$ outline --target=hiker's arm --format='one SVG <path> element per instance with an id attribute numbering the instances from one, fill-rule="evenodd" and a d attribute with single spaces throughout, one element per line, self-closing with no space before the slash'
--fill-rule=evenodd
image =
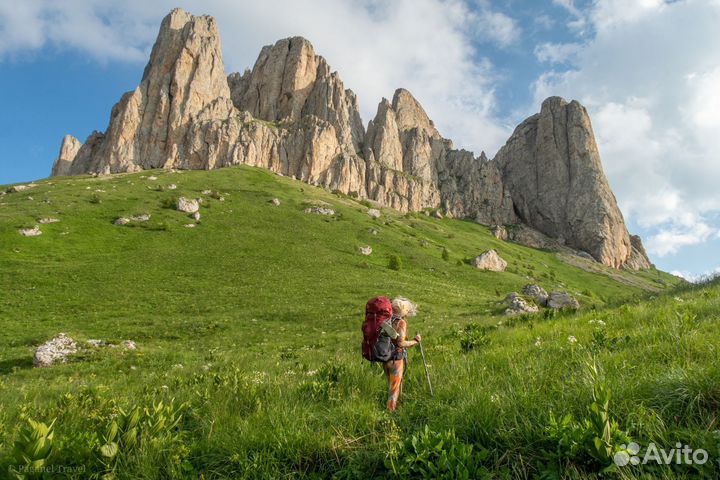
<path id="1" fill-rule="evenodd" d="M 401 321 L 403 322 L 399 325 L 399 336 L 397 344 L 399 347 L 406 348 L 410 348 L 416 346 L 420 340 L 420 336 L 416 335 L 415 339 L 408 341 L 406 338 L 407 325 L 405 321 Z"/>

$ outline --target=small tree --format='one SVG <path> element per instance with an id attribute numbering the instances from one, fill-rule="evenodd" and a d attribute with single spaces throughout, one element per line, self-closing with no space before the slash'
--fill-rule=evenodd
<path id="1" fill-rule="evenodd" d="M 402 259 L 400 256 L 396 255 L 391 255 L 389 259 L 388 268 L 392 269 L 393 270 L 398 271 L 402 269 Z"/>

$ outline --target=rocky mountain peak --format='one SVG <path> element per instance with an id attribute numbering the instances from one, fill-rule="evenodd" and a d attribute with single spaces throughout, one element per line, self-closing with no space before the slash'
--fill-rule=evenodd
<path id="1" fill-rule="evenodd" d="M 358 99 L 304 37 L 291 37 L 263 47 L 252 69 L 225 76 L 218 27 L 213 17 L 192 15 L 176 8 L 163 20 L 140 84 L 113 107 L 107 131 L 92 133 L 82 146 L 73 136 L 65 136 L 52 175 L 128 172 L 154 168 L 207 169 L 242 164 L 261 167 L 322 187 L 365 198 L 402 211 L 437 210 L 449 216 L 470 218 L 487 225 L 524 224 L 571 247 L 588 252 L 598 261 L 614 267 L 646 268 L 650 265 L 639 238 L 630 237 L 604 174 L 587 111 L 578 103 L 552 97 L 543 102 L 540 113 L 523 121 L 494 159 L 453 148 L 452 142 L 440 135 L 426 111 L 408 90 L 396 89 L 391 102 L 383 98 L 366 132 L 359 116 Z"/>
<path id="2" fill-rule="evenodd" d="M 510 190 L 517 214 L 524 223 L 551 237 L 561 239 L 568 245 L 590 253 L 597 261 L 617 268 L 626 264 L 632 254 L 632 245 L 621 213 L 603 171 L 590 120 L 585 108 L 576 101 L 568 102 L 559 97 L 550 97 L 543 102 L 540 113 L 530 117 L 520 124 L 495 158 L 502 171 L 506 186 Z"/>

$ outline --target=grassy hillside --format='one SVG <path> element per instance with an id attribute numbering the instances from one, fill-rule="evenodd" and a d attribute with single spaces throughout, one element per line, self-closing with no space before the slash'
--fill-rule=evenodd
<path id="1" fill-rule="evenodd" d="M 369 218 L 364 204 L 261 170 L 242 167 L 208 172 L 148 172 L 104 178 L 80 177 L 39 182 L 33 189 L 0 197 L 0 326 L 0 472 L 18 464 L 11 447 L 22 435 L 28 418 L 55 424 L 47 475 L 83 478 L 113 471 L 120 478 L 218 478 L 418 476 L 418 468 L 440 465 L 460 475 L 470 465 L 472 476 L 593 475 L 609 465 L 606 457 L 630 438 L 642 444 L 683 442 L 699 449 L 717 445 L 718 370 L 716 320 L 720 289 L 709 284 L 704 290 L 665 294 L 678 280 L 661 272 L 620 272 L 494 239 L 485 227 L 469 222 L 384 211 L 380 219 Z M 436 395 L 428 397 L 418 353 L 413 351 L 400 409 L 394 416 L 383 412 L 385 389 L 380 371 L 359 360 L 359 329 L 365 300 L 378 294 L 407 296 L 419 304 L 419 315 L 410 321 L 411 333 L 422 332 Z M 573 293 L 585 307 L 581 312 L 507 319 L 501 316 L 503 297 L 530 282 Z M 32 349 L 60 332 L 79 340 L 136 341 L 137 351 L 114 348 L 89 349 L 69 363 L 46 369 L 32 369 Z M 466 261 L 492 247 L 510 263 L 505 273 L 479 272 Z M 193 221 L 173 208 L 175 197 L 203 197 L 201 222 L 194 228 L 183 227 Z M 695 467 L 623 467 L 622 476 L 693 474 Z M 597 407 L 610 390 L 609 413 L 618 424 L 602 429 L 601 413 L 590 413 L 594 390 Z M 123 414 L 140 407 L 136 441 L 123 436 Z M 16 229 L 35 225 L 44 216 L 62 221 L 41 226 L 43 235 L 26 239 Z M 318 200 L 331 204 L 338 214 L 331 218 L 302 212 Z M 116 217 L 151 214 L 150 221 L 114 226 Z M 593 432 L 611 431 L 604 454 L 594 446 Z M 177 425 L 174 414 L 156 406 L 160 400 L 180 410 Z M 390 256 L 401 257 L 401 270 L 388 269 Z M 358 253 L 365 244 L 374 248 L 369 258 Z M 698 468 L 712 475 L 715 461 Z M 112 441 L 113 419 L 121 432 Z M 115 443 L 116 452 L 99 447 Z M 444 461 L 431 458 L 444 450 Z M 431 449 L 442 438 L 445 447 Z M 404 441 L 416 436 L 415 447 Z"/>

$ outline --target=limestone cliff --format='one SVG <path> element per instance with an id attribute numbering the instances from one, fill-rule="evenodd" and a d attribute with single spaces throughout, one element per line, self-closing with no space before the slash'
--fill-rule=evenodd
<path id="1" fill-rule="evenodd" d="M 523 223 L 580 250 L 588 251 L 598 261 L 614 267 L 646 268 L 650 265 L 639 240 L 631 239 L 604 175 L 587 113 L 577 102 L 568 103 L 558 98 L 547 99 L 540 113 L 523 122 L 493 160 L 454 148 L 451 141 L 442 137 L 418 101 L 406 90 L 398 88 L 391 101 L 383 99 L 365 132 L 359 113 L 357 98 L 306 39 L 299 37 L 286 38 L 262 49 L 252 70 L 225 75 L 218 29 L 214 18 L 174 10 L 164 19 L 140 84 L 113 107 L 106 132 L 94 132 L 82 145 L 72 136 L 65 136 L 52 175 L 131 172 L 154 168 L 207 169 L 243 164 L 266 168 L 316 185 L 365 198 L 402 211 L 437 209 L 448 215 L 472 219 L 487 225 Z"/>

